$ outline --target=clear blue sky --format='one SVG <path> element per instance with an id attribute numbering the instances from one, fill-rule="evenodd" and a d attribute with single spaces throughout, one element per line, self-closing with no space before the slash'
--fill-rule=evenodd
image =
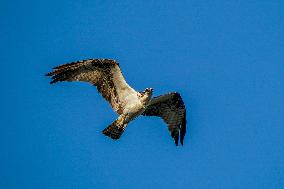
<path id="1" fill-rule="evenodd" d="M 108 188 L 141 189 L 148 188 L 237 189 L 284 188 L 284 56 L 284 2 L 280 0 L 236 1 L 215 1 L 203 0 L 181 1 L 82 1 L 78 0 L 44 1 L 14 1 L 2 0 L 0 4 L 1 95 L 0 178 L 0 189 L 47 189 Z M 141 117 L 129 125 L 121 140 L 115 142 L 101 134 L 102 130 L 115 119 L 116 115 L 93 87 L 85 83 L 61 83 L 53 86 L 49 85 L 49 79 L 44 76 L 53 66 L 87 58 L 110 58 L 118 60 L 129 84 L 139 91 L 147 87 L 155 88 L 155 96 L 172 91 L 178 91 L 182 94 L 188 110 L 189 129 L 183 147 L 176 147 L 170 136 L 164 123 L 158 118 Z"/>

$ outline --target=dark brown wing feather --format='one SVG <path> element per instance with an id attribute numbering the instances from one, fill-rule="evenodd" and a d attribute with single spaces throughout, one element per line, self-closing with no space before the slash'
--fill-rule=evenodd
<path id="1" fill-rule="evenodd" d="M 52 76 L 52 81 L 49 83 L 53 84 L 60 81 L 82 81 L 89 82 L 97 87 L 98 90 L 102 95 L 110 104 L 115 111 L 119 114 L 121 114 L 125 105 L 126 105 L 127 101 L 125 101 L 125 94 L 131 94 L 136 95 L 136 91 L 129 86 L 126 82 L 120 70 L 119 65 L 116 61 L 108 59 L 91 59 L 87 60 L 84 60 L 61 65 L 53 68 L 55 70 L 45 75 Z"/>
<path id="2" fill-rule="evenodd" d="M 178 141 L 180 138 L 180 142 L 183 146 L 183 142 L 186 131 L 186 109 L 183 101 L 179 93 L 170 93 L 168 94 L 159 96 L 152 99 L 147 107 L 147 108 L 143 114 L 143 115 L 148 116 L 157 116 L 162 118 L 167 124 L 172 137 L 174 140 L 176 145 L 178 145 Z"/>

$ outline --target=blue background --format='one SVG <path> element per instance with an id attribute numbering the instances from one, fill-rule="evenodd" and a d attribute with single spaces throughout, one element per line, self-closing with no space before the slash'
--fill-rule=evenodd
<path id="1" fill-rule="evenodd" d="M 76 0 L 46 1 L 14 1 L 2 0 L 0 4 L 1 95 L 0 180 L 0 188 L 11 189 L 25 188 L 30 189 L 69 188 L 225 188 L 284 188 L 284 118 L 283 114 L 284 100 L 284 2 L 280 0 L 260 0 L 216 1 L 202 0 L 180 1 L 80 1 Z M 129 84 L 140 91 L 147 87 L 153 87 L 156 95 L 178 90 L 182 95 L 188 110 L 189 127 L 184 146 L 175 147 L 164 123 L 159 118 L 141 117 L 131 123 L 121 139 L 115 142 L 101 134 L 102 130 L 115 119 L 116 115 L 93 87 L 85 83 L 60 83 L 53 86 L 49 85 L 49 79 L 44 76 L 53 66 L 87 58 L 110 58 L 118 60 Z"/>

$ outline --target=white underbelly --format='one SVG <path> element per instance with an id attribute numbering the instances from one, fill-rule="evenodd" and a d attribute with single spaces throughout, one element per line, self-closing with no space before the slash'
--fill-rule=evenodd
<path id="1" fill-rule="evenodd" d="M 125 102 L 127 102 L 127 105 L 126 103 L 123 112 L 123 114 L 126 115 L 126 122 L 128 122 L 134 119 L 138 116 L 142 114 L 144 112 L 145 108 L 145 107 L 141 102 L 137 95 L 129 94 L 125 96 Z"/>
<path id="2" fill-rule="evenodd" d="M 125 119 L 127 119 L 126 121 L 128 122 L 134 119 L 138 116 L 142 114 L 144 112 L 145 108 L 142 104 L 141 102 L 138 103 L 129 105 L 128 104 L 125 108 L 123 112 L 123 114 L 124 114 L 128 117 Z"/>

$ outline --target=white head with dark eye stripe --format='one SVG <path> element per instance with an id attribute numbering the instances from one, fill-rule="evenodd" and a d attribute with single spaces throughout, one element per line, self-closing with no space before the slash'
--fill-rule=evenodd
<path id="1" fill-rule="evenodd" d="M 152 94 L 153 92 L 153 88 L 146 88 L 144 91 L 144 93 Z"/>
<path id="2" fill-rule="evenodd" d="M 143 92 L 139 93 L 141 94 L 141 101 L 145 102 L 143 103 L 148 103 L 149 102 L 151 98 L 153 93 L 153 89 L 151 88 L 146 88 Z"/>

